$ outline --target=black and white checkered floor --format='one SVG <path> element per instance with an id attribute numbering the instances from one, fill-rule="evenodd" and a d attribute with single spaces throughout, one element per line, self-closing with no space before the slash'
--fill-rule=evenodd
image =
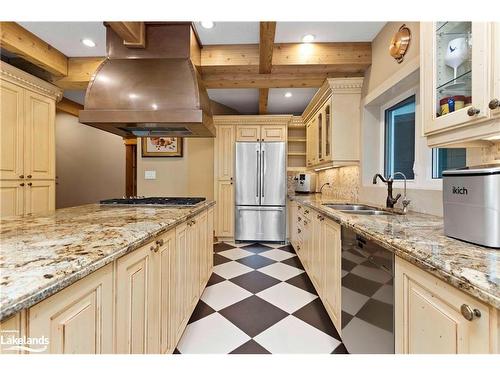
<path id="1" fill-rule="evenodd" d="M 273 244 L 245 244 L 219 243 L 214 245 L 214 271 L 177 347 L 175 353 L 235 353 L 246 354 L 283 353 L 346 353 L 346 350 L 303 267 L 292 247 Z"/>

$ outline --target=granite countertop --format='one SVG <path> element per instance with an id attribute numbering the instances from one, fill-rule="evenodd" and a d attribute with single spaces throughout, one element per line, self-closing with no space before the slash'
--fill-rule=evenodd
<path id="1" fill-rule="evenodd" d="M 343 201 L 337 201 L 329 199 L 322 199 L 320 194 L 313 195 L 289 195 L 289 198 L 318 211 L 326 216 L 387 248 L 399 256 L 480 300 L 500 309 L 500 249 L 495 249 L 474 245 L 444 236 L 443 221 L 441 217 L 411 212 L 404 215 L 392 215 L 368 216 L 348 214 L 323 206 L 324 203 L 347 203 Z"/>
<path id="2" fill-rule="evenodd" d="M 123 255 L 136 249 L 158 235 L 187 220 L 209 206 L 214 205 L 214 201 L 206 201 L 193 207 L 172 207 L 104 206 L 93 204 L 57 210 L 52 214 L 10 218 L 0 220 L 0 321 L 50 296 Z"/>

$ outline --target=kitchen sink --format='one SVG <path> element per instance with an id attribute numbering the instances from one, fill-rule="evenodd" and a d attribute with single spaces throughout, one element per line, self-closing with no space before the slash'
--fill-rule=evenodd
<path id="1" fill-rule="evenodd" d="M 336 210 L 345 211 L 363 211 L 367 210 L 372 211 L 376 211 L 378 210 L 374 207 L 369 206 L 360 204 L 324 204 L 322 205 Z"/>
<path id="2" fill-rule="evenodd" d="M 394 213 L 386 211 L 380 210 L 373 210 L 367 209 L 363 209 L 361 210 L 340 210 L 341 212 L 349 214 L 360 215 L 394 215 Z"/>

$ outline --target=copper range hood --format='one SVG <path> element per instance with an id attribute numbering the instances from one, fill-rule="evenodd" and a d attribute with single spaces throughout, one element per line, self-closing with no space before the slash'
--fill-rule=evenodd
<path id="1" fill-rule="evenodd" d="M 108 25 L 106 37 L 107 57 L 94 74 L 86 91 L 84 110 L 80 111 L 80 122 L 127 138 L 157 136 L 214 137 L 215 133 L 208 95 L 194 64 L 200 60 L 199 49 L 195 34 L 190 23 L 146 23 L 146 48 L 130 48 L 124 45 L 123 41 Z"/>

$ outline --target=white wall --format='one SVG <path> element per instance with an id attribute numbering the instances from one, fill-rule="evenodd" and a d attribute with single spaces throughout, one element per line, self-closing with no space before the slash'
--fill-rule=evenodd
<path id="1" fill-rule="evenodd" d="M 57 111 L 56 118 L 56 174 L 57 178 L 56 193 L 56 208 L 61 208 L 97 202 L 102 199 L 122 197 L 125 193 L 125 149 L 121 137 L 79 123 L 77 117 Z"/>

